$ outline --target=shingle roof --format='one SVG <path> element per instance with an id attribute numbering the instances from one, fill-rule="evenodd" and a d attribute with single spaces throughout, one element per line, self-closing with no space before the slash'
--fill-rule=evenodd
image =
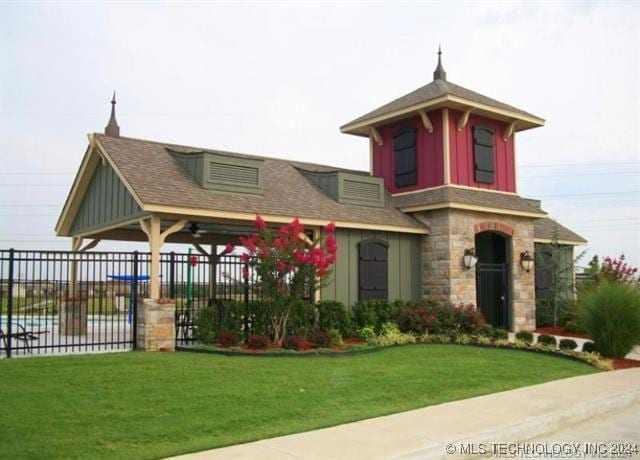
<path id="1" fill-rule="evenodd" d="M 399 110 L 427 102 L 445 95 L 452 95 L 499 109 L 506 110 L 528 117 L 539 118 L 527 112 L 452 83 L 448 81 L 438 79 L 382 106 L 364 115 L 353 120 L 342 127 L 343 128 L 353 124 L 365 121 Z"/>
<path id="2" fill-rule="evenodd" d="M 425 190 L 419 192 L 393 196 L 392 201 L 394 206 L 403 209 L 414 207 L 456 203 L 456 204 L 477 206 L 481 207 L 503 209 L 507 211 L 513 211 L 531 213 L 541 215 L 547 214 L 546 213 L 519 196 L 514 194 L 498 193 L 489 191 L 468 189 L 450 186 Z"/>
<path id="3" fill-rule="evenodd" d="M 534 235 L 535 239 L 546 240 L 553 240 L 555 238 L 560 241 L 580 243 L 586 244 L 588 241 L 579 235 L 550 218 L 542 218 L 544 219 L 539 219 L 534 222 Z"/>
<path id="4" fill-rule="evenodd" d="M 338 203 L 314 186 L 297 168 L 314 171 L 347 171 L 358 174 L 369 174 L 362 171 L 345 170 L 328 166 L 246 155 L 194 147 L 176 145 L 122 137 L 116 138 L 95 133 L 96 138 L 143 203 L 165 206 L 267 214 L 358 223 L 400 226 L 421 230 L 426 228 L 412 217 L 393 207 L 388 195 L 384 208 L 365 207 Z M 262 195 L 247 195 L 216 192 L 200 187 L 174 159 L 167 149 L 185 152 L 212 152 L 248 158 L 260 158 L 264 160 L 264 183 Z"/>

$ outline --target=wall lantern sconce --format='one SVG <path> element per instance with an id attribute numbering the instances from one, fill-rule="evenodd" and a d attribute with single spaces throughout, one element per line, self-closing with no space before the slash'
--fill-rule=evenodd
<path id="1" fill-rule="evenodd" d="M 466 269 L 470 269 L 474 267 L 477 263 L 478 261 L 478 257 L 476 256 L 475 249 L 473 248 L 468 248 L 470 249 L 465 249 L 463 258 L 463 262 Z"/>
<path id="2" fill-rule="evenodd" d="M 520 262 L 521 266 L 527 273 L 531 271 L 534 265 L 534 259 L 529 252 L 530 251 L 525 251 L 520 254 Z"/>

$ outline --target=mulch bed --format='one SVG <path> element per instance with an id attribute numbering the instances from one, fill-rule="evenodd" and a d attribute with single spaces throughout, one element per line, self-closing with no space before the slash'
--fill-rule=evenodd
<path id="1" fill-rule="evenodd" d="M 542 327 L 537 328 L 534 332 L 542 334 L 558 335 L 559 336 L 572 337 L 576 338 L 589 339 L 586 335 L 568 331 L 561 327 L 557 326 L 548 326 Z"/>
<path id="2" fill-rule="evenodd" d="M 624 358 L 626 359 L 611 359 L 612 362 L 616 370 L 633 368 L 640 367 L 640 361 Z"/>

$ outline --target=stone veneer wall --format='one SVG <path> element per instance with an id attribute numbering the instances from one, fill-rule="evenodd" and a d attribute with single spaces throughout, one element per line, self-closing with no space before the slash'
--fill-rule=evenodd
<path id="1" fill-rule="evenodd" d="M 175 315 L 176 307 L 175 303 L 163 303 L 150 299 L 144 299 L 138 304 L 137 315 L 137 348 L 141 350 L 152 351 L 173 351 L 175 348 Z"/>
<path id="2" fill-rule="evenodd" d="M 511 277 L 512 281 L 511 304 L 512 327 L 514 331 L 535 329 L 535 275 L 533 270 L 527 274 L 520 266 L 520 253 L 526 250 L 534 254 L 534 219 L 522 217 L 454 209 L 444 209 L 418 213 L 414 216 L 430 228 L 430 234 L 423 237 L 421 246 L 422 260 L 422 296 L 453 303 L 463 302 L 477 304 L 476 293 L 475 269 L 467 270 L 463 264 L 464 250 L 475 246 L 475 234 L 484 231 L 497 231 L 511 236 Z"/>

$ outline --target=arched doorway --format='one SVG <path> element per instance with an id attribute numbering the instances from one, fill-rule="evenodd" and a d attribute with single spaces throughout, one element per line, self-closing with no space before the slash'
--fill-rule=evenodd
<path id="1" fill-rule="evenodd" d="M 475 245 L 478 262 L 476 266 L 476 294 L 478 307 L 483 314 L 487 322 L 497 328 L 510 329 L 510 276 L 510 238 L 497 232 L 485 231 L 475 235 Z"/>

